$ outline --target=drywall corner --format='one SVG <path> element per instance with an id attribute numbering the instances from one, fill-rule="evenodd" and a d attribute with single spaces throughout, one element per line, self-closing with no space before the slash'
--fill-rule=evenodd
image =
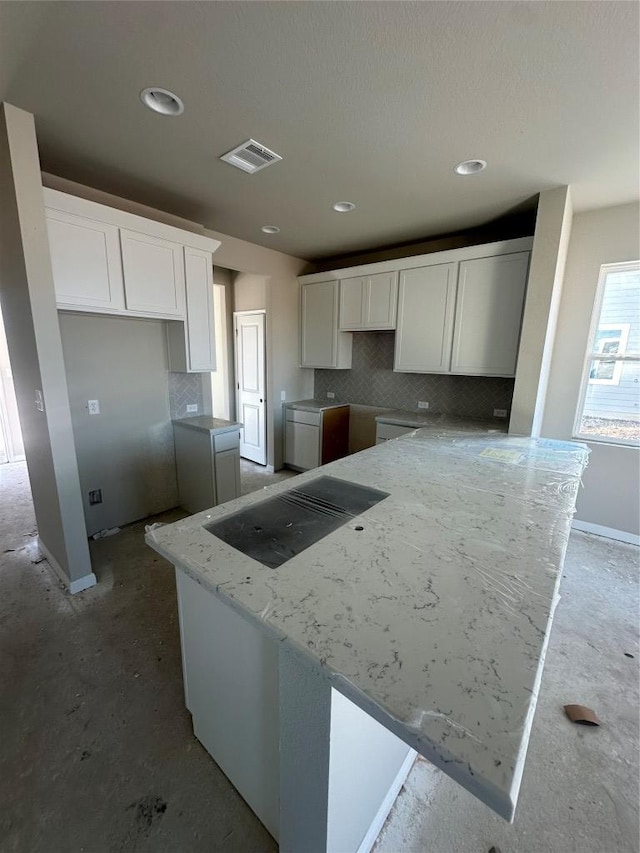
<path id="1" fill-rule="evenodd" d="M 0 113 L 0 296 L 9 352 L 11 359 L 32 495 L 40 540 L 61 571 L 68 586 L 92 573 L 85 527 L 62 348 L 57 313 L 46 225 L 43 194 L 34 120 L 31 114 L 5 103 Z M 37 390 L 43 401 L 38 409 L 35 404 Z"/>
<path id="2" fill-rule="evenodd" d="M 519 349 L 509 433 L 522 435 L 540 435 L 554 343 L 573 213 L 569 186 L 564 186 L 540 193 Z"/>

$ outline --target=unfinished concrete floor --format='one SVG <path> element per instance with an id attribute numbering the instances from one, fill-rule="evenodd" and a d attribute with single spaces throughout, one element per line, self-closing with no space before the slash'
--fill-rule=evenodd
<path id="1" fill-rule="evenodd" d="M 197 853 L 202 850 L 253 853 L 276 850 L 277 846 L 193 736 L 183 699 L 173 568 L 143 545 L 143 524 L 130 525 L 119 535 L 90 544 L 99 586 L 71 598 L 39 556 L 25 465 L 0 465 L 0 735 L 0 850 L 4 853 L 116 853 Z M 380 837 L 376 853 L 485 853 L 496 843 L 504 853 L 625 853 L 638 847 L 638 599 L 637 548 L 575 533 L 570 548 L 515 823 L 510 827 L 424 761 L 417 763 Z M 572 726 L 562 714 L 562 704 L 580 701 L 596 709 L 604 724 L 599 730 Z M 167 513 L 157 520 L 177 519 L 180 513 Z"/>

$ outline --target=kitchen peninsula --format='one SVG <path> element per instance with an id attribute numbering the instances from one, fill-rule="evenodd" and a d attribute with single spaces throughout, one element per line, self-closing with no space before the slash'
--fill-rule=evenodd
<path id="1" fill-rule="evenodd" d="M 509 821 L 514 814 L 577 492 L 589 451 L 581 444 L 458 431 L 434 425 L 330 464 L 259 492 L 148 533 L 146 542 L 176 566 L 186 699 L 196 734 L 285 851 L 363 851 L 369 849 L 418 751 Z M 254 540 L 272 539 L 272 551 L 290 547 L 297 531 L 295 519 L 283 525 L 244 524 L 244 542 L 238 549 L 209 531 L 260 517 L 276 499 L 331 520 L 332 529 L 307 547 L 287 550 L 276 564 L 246 555 Z M 317 498 L 323 483 L 345 497 L 330 501 Z M 360 510 L 350 511 L 351 490 L 360 502 Z"/>

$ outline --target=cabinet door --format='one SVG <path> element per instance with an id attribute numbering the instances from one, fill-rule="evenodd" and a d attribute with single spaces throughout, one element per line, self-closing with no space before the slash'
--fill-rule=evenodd
<path id="1" fill-rule="evenodd" d="M 451 370 L 454 374 L 478 375 L 514 376 L 515 370 L 529 258 L 528 252 L 460 262 L 456 309 L 453 350 Z"/>
<path id="2" fill-rule="evenodd" d="M 364 296 L 367 279 L 360 277 L 345 279 L 340 281 L 340 301 L 339 328 L 342 330 L 362 329 L 364 324 Z"/>
<path id="3" fill-rule="evenodd" d="M 186 281 L 187 327 L 189 371 L 216 371 L 215 330 L 213 299 L 213 276 L 212 253 L 185 246 L 184 250 Z"/>
<path id="4" fill-rule="evenodd" d="M 399 372 L 436 373 L 448 372 L 450 364 L 455 296 L 455 264 L 451 263 L 402 271 L 400 275 L 397 328 L 395 343 L 394 370 Z"/>
<path id="5" fill-rule="evenodd" d="M 396 316 L 398 293 L 398 272 L 374 274 L 367 279 L 365 288 L 364 309 L 365 314 L 364 324 L 367 328 L 380 330 L 396 328 Z"/>
<path id="6" fill-rule="evenodd" d="M 122 229 L 120 231 L 126 302 L 128 310 L 150 315 L 184 317 L 185 288 L 183 246 L 172 241 Z"/>
<path id="7" fill-rule="evenodd" d="M 302 285 L 302 293 L 301 366 L 306 367 L 329 368 L 336 367 L 337 357 L 338 281 L 331 281 Z"/>
<path id="8" fill-rule="evenodd" d="M 125 310 L 119 233 L 116 226 L 52 209 L 46 209 L 46 216 L 56 298 L 57 303 L 62 307 L 77 307 L 83 310 Z"/>
<path id="9" fill-rule="evenodd" d="M 215 472 L 216 500 L 216 505 L 232 500 L 240 496 L 240 460 L 239 449 L 235 448 L 216 453 L 214 458 Z"/>
<path id="10" fill-rule="evenodd" d="M 320 463 L 320 427 L 290 421 L 286 421 L 285 448 L 285 462 L 300 469 L 307 470 L 317 467 Z"/>

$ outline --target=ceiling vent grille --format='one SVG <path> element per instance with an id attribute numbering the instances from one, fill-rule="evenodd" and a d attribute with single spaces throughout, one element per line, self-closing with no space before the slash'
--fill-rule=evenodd
<path id="1" fill-rule="evenodd" d="M 252 139 L 251 139 L 223 155 L 220 159 L 248 173 L 254 173 L 282 159 L 279 155 Z"/>

